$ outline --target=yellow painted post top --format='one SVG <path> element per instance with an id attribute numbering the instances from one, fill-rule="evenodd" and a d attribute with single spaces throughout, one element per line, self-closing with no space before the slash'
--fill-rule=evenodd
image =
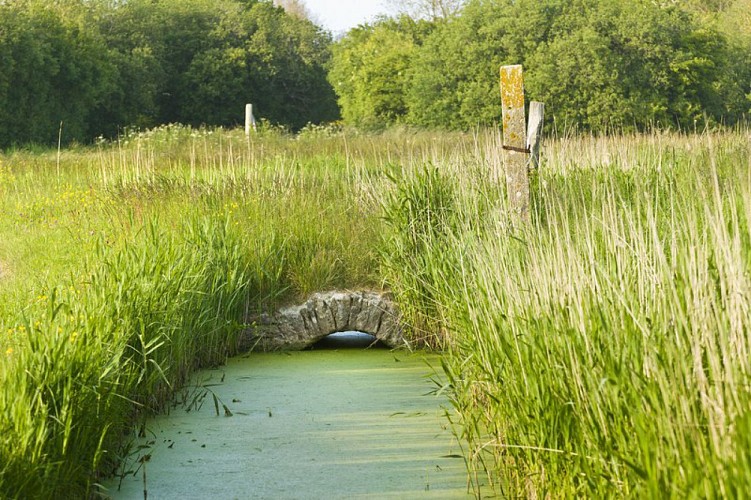
<path id="1" fill-rule="evenodd" d="M 525 224 L 529 221 L 529 179 L 527 169 L 526 125 L 524 103 L 523 71 L 521 65 L 501 66 L 501 91 L 503 119 L 503 147 L 506 151 L 505 158 L 507 192 L 510 212 L 514 225 Z"/>
<path id="2" fill-rule="evenodd" d="M 526 123 L 524 105 L 524 97 L 523 70 L 522 65 L 511 65 L 507 66 L 502 66 L 500 71 L 501 85 L 502 114 L 504 137 L 504 145 L 512 147 L 526 149 Z"/>

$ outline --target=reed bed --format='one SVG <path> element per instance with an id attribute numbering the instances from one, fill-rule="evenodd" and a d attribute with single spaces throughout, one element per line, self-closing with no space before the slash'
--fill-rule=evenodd
<path id="1" fill-rule="evenodd" d="M 389 284 L 398 296 L 410 302 L 416 323 L 435 333 L 446 350 L 444 366 L 453 403 L 455 430 L 465 444 L 466 460 L 479 496 L 492 492 L 511 497 L 739 497 L 751 490 L 749 369 L 751 286 L 751 134 L 746 130 L 686 136 L 656 133 L 647 136 L 570 138 L 547 143 L 543 168 L 534 173 L 532 222 L 526 227 L 512 226 L 507 219 L 500 185 L 489 176 L 475 176 L 451 161 L 430 172 L 402 176 L 386 207 L 393 249 L 387 256 Z M 489 171 L 500 163 L 494 147 L 472 160 Z"/>
<path id="2" fill-rule="evenodd" d="M 377 264 L 371 245 L 377 240 L 378 216 L 365 211 L 356 198 L 362 166 L 347 166 L 339 157 L 326 164 L 320 152 L 295 152 L 300 142 L 273 132 L 251 143 L 238 131 L 198 131 L 172 126 L 106 143 L 64 151 L 12 151 L 0 156 L 0 263 L 0 496 L 4 498 L 83 498 L 96 493 L 98 477 L 113 473 L 130 450 L 126 432 L 148 415 L 159 411 L 195 368 L 219 365 L 236 350 L 236 340 L 248 316 L 321 289 L 378 287 Z"/>

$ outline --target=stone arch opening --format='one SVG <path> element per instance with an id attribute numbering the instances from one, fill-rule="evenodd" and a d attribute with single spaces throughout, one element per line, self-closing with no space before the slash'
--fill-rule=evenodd
<path id="1" fill-rule="evenodd" d="M 375 336 L 364 332 L 348 331 L 346 332 L 338 332 L 329 334 L 310 346 L 305 350 L 349 350 L 380 349 L 389 348 Z"/>
<path id="2" fill-rule="evenodd" d="M 394 348 L 407 346 L 403 336 L 400 313 L 396 306 L 386 295 L 373 292 L 350 292 L 332 291 L 313 295 L 302 304 L 283 308 L 271 315 L 266 314 L 252 318 L 247 318 L 247 322 L 250 326 L 243 334 L 241 345 L 244 349 L 270 351 L 277 350 L 301 350 L 309 347 L 333 333 L 355 331 L 369 334 L 388 347 Z"/>

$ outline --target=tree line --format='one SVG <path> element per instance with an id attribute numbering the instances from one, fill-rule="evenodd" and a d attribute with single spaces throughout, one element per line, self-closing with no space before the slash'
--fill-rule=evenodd
<path id="1" fill-rule="evenodd" d="M 57 140 L 87 142 L 100 135 L 114 137 L 125 127 L 148 127 L 174 122 L 196 125 L 238 125 L 245 102 L 253 102 L 261 119 L 293 129 L 338 119 L 356 127 L 379 128 L 395 124 L 464 129 L 499 121 L 498 69 L 501 64 L 525 64 L 527 97 L 545 102 L 556 126 L 598 131 L 667 126 L 691 128 L 709 123 L 736 123 L 751 111 L 751 0 L 409 0 L 404 13 L 352 29 L 338 41 L 306 17 L 303 3 L 296 1 L 286 10 L 270 0 L 0 0 L 0 147 L 30 143 L 56 144 Z"/>
<path id="2" fill-rule="evenodd" d="M 244 103 L 253 102 L 262 118 L 297 129 L 309 122 L 333 121 L 339 117 L 335 94 L 327 79 L 326 67 L 330 59 L 331 35 L 303 17 L 290 15 L 270 1 L 243 0 L 0 0 L 0 147 L 37 142 L 47 144 L 56 143 L 61 131 L 63 141 L 88 141 L 100 135 L 115 137 L 123 127 L 149 127 L 170 122 L 231 126 L 242 120 Z"/>
<path id="3" fill-rule="evenodd" d="M 597 131 L 640 129 L 656 126 L 690 129 L 712 123 L 731 124 L 743 119 L 751 109 L 751 1 L 739 0 L 469 0 L 453 15 L 417 21 L 409 17 L 387 18 L 352 30 L 334 46 L 329 78 L 338 95 L 344 120 L 363 127 L 379 127 L 396 123 L 443 128 L 465 128 L 497 122 L 501 115 L 497 69 L 504 64 L 523 64 L 528 98 L 545 102 L 558 128 Z"/>

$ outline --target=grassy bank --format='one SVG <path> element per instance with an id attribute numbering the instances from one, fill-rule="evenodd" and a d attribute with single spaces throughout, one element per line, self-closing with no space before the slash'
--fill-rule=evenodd
<path id="1" fill-rule="evenodd" d="M 293 140 L 272 132 L 248 142 L 243 134 L 230 131 L 198 131 L 176 126 L 127 137 L 117 143 L 57 152 L 12 151 L 0 157 L 0 377 L 0 498 L 80 498 L 90 494 L 99 474 L 110 472 L 128 449 L 122 432 L 144 415 L 157 410 L 194 368 L 219 364 L 231 353 L 246 314 L 323 289 L 379 286 L 373 249 L 379 223 L 359 190 L 372 150 L 367 142 L 355 143 L 350 160 L 343 153 L 333 154 L 315 137 Z"/>
<path id="2" fill-rule="evenodd" d="M 532 221 L 528 227 L 509 227 L 493 180 L 447 164 L 402 178 L 388 206 L 392 243 L 388 285 L 410 305 L 415 321 L 438 333 L 447 350 L 444 363 L 457 413 L 456 428 L 466 445 L 466 455 L 471 474 L 492 484 L 496 493 L 512 497 L 738 497 L 751 489 L 749 370 L 751 283 L 751 135 L 745 131 L 694 136 L 663 135 L 611 138 L 576 138 L 548 143 L 545 150 L 546 163 L 534 177 Z M 492 154 L 469 161 L 490 168 L 494 162 Z"/>

